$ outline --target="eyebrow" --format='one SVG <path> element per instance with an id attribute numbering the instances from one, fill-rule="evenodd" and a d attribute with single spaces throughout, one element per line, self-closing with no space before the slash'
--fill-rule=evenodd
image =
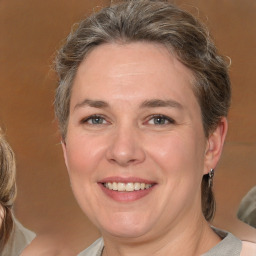
<path id="1" fill-rule="evenodd" d="M 81 107 L 87 106 L 95 108 L 105 108 L 109 107 L 109 104 L 107 102 L 99 100 L 94 100 L 86 99 L 82 101 L 82 102 L 75 105 L 74 110 Z"/>
<path id="2" fill-rule="evenodd" d="M 157 99 L 153 99 L 151 100 L 147 100 L 143 102 L 140 106 L 142 108 L 148 108 L 165 107 L 169 107 L 174 108 L 183 109 L 183 107 L 179 102 L 172 100 L 165 100 Z"/>
<path id="3" fill-rule="evenodd" d="M 145 100 L 140 106 L 140 108 L 150 108 L 165 107 L 169 107 L 174 108 L 183 109 L 183 107 L 180 103 L 176 102 L 178 101 L 170 100 L 153 99 L 149 100 Z M 86 99 L 82 101 L 82 102 L 75 105 L 74 110 L 78 108 L 87 106 L 101 109 L 109 107 L 109 105 L 107 102 L 99 100 L 94 100 Z"/>

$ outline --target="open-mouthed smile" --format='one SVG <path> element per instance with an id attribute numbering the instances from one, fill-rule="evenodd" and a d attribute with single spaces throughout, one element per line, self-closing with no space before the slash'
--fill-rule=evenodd
<path id="1" fill-rule="evenodd" d="M 103 183 L 104 187 L 110 190 L 112 190 L 122 192 L 127 191 L 125 192 L 130 192 L 142 190 L 148 189 L 152 187 L 154 185 L 152 184 L 142 183 L 136 182 L 134 183 L 130 182 L 126 183 L 120 182 L 106 182 L 108 183 Z"/>
<path id="2" fill-rule="evenodd" d="M 149 194 L 152 190 L 155 187 L 156 183 L 152 181 L 136 178 L 127 178 L 113 177 L 111 178 L 107 178 L 98 182 L 103 192 L 109 197 L 116 201 L 132 201 L 137 200 Z"/>

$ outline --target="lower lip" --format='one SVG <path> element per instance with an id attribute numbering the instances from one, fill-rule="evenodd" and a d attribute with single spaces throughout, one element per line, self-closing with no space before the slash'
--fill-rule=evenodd
<path id="1" fill-rule="evenodd" d="M 102 183 L 98 183 L 102 190 L 107 196 L 116 201 L 121 202 L 126 202 L 135 201 L 140 199 L 148 195 L 154 189 L 155 185 L 147 189 L 135 191 L 129 192 L 120 192 L 113 190 L 107 189 Z"/>

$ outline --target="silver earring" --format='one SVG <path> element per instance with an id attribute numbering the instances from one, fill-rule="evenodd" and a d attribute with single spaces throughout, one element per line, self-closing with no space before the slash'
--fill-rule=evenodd
<path id="1" fill-rule="evenodd" d="M 214 170 L 215 169 L 211 169 L 209 173 L 207 174 L 209 175 L 208 178 L 208 186 L 210 189 L 213 185 Z"/>

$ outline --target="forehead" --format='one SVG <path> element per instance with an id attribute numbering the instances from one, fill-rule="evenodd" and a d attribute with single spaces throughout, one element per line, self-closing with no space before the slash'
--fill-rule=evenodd
<path id="1" fill-rule="evenodd" d="M 192 86 L 194 79 L 192 72 L 186 67 L 173 55 L 169 52 L 164 45 L 144 42 L 136 42 L 138 43 L 120 44 L 104 44 L 97 47 L 91 51 L 80 65 L 74 81 L 73 90 L 71 100 L 71 105 L 73 96 L 80 97 L 89 96 L 96 97 L 120 96 L 121 90 L 128 100 L 129 96 L 134 97 L 134 92 L 138 94 L 145 92 L 155 94 L 155 98 L 162 97 L 169 92 L 175 96 L 180 96 L 186 94 L 190 97 L 193 93 Z"/>
<path id="2" fill-rule="evenodd" d="M 79 67 L 78 73 L 91 72 L 95 67 L 102 68 L 99 72 L 103 75 L 105 72 L 109 75 L 116 75 L 116 72 L 122 70 L 126 73 L 129 69 L 134 67 L 138 68 L 137 73 L 142 72 L 150 67 L 157 65 L 161 65 L 162 72 L 169 70 L 171 64 L 175 69 L 175 71 L 179 73 L 183 73 L 183 77 L 185 75 L 191 80 L 193 79 L 193 75 L 191 71 L 180 62 L 171 52 L 164 45 L 156 43 L 146 42 L 134 42 L 132 43 L 126 43 L 122 44 L 114 43 L 108 43 L 98 46 L 91 51 L 82 62 Z M 135 73 L 135 70 L 131 70 Z M 144 63 L 147 62 L 147 65 Z"/>

